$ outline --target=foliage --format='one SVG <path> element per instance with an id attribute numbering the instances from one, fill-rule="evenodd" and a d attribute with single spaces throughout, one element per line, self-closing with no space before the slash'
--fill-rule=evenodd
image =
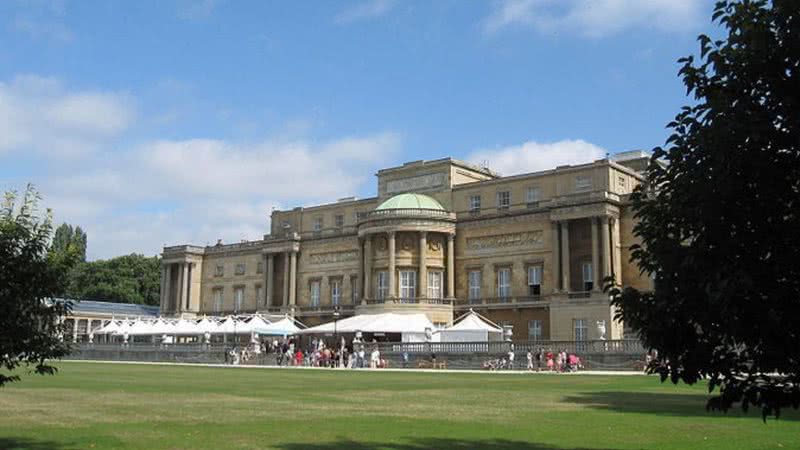
<path id="1" fill-rule="evenodd" d="M 35 372 L 41 374 L 52 374 L 57 370 L 48 364 L 47 360 L 64 356 L 70 349 L 60 338 L 63 334 L 63 324 L 61 318 L 70 312 L 70 304 L 51 300 L 63 296 L 67 283 L 67 273 L 78 256 L 72 251 L 58 253 L 47 251 L 52 231 L 52 221 L 49 211 L 40 218 L 37 207 L 40 196 L 30 184 L 21 198 L 14 192 L 8 192 L 0 209 L 0 367 L 12 371 L 20 366 L 33 367 Z M 0 374 L 0 386 L 19 379 L 17 375 Z"/>
<path id="2" fill-rule="evenodd" d="M 654 279 L 654 292 L 640 292 L 630 288 L 612 291 L 613 303 L 619 307 L 618 317 L 640 334 L 645 344 L 660 351 L 651 369 L 676 383 L 681 380 L 690 384 L 708 378 L 710 392 L 719 391 L 706 407 L 726 411 L 734 404 L 761 407 L 763 416 L 780 415 L 781 408 L 800 406 L 800 234 L 800 4 L 797 0 L 718 1 L 712 18 L 727 30 L 727 39 L 715 41 L 704 35 L 699 36 L 700 61 L 683 57 L 680 75 L 697 104 L 685 107 L 668 126 L 672 131 L 665 148 L 655 148 L 648 170 L 647 182 L 631 196 L 638 223 L 633 231 L 642 241 L 632 251 L 632 260 Z"/>
<path id="3" fill-rule="evenodd" d="M 147 257 L 137 254 L 132 254 L 105 260 L 99 260 L 78 264 L 71 272 L 68 293 L 69 298 L 153 305 L 158 305 L 160 300 L 160 260 L 157 256 Z"/>
<path id="4" fill-rule="evenodd" d="M 69 251 L 76 252 L 81 262 L 86 260 L 87 234 L 78 226 L 74 228 L 70 225 L 64 223 L 56 229 L 52 245 L 52 250 L 56 252 L 65 252 Z"/>

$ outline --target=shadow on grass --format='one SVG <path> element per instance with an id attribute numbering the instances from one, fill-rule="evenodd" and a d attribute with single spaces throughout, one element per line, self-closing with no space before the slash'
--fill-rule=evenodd
<path id="1" fill-rule="evenodd" d="M 490 450 L 560 450 L 564 447 L 555 447 L 541 444 L 500 439 L 496 440 L 479 440 L 432 438 L 415 438 L 406 443 L 365 443 L 344 439 L 326 443 L 289 443 L 276 447 L 285 450 L 336 450 L 340 449 L 359 450 L 424 450 L 428 449 L 447 450 L 471 450 L 475 449 Z M 590 450 L 581 448 L 569 447 L 578 450 Z"/>
<path id="2" fill-rule="evenodd" d="M 63 444 L 58 442 L 41 440 L 19 437 L 0 437 L 0 449 L 7 450 L 58 450 L 68 448 Z"/>
<path id="3" fill-rule="evenodd" d="M 707 397 L 699 395 L 646 392 L 588 392 L 564 398 L 564 402 L 582 405 L 595 409 L 626 413 L 642 413 L 669 416 L 714 418 L 719 417 L 728 417 L 732 418 L 749 417 L 761 420 L 761 409 L 751 407 L 746 415 L 741 409 L 740 405 L 736 405 L 726 413 L 718 411 L 706 411 Z M 794 411 L 787 409 L 782 411 L 781 420 L 799 420 L 798 414 Z"/>

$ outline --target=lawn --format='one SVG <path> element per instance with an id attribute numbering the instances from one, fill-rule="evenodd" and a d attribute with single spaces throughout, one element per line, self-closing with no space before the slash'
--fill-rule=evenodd
<path id="1" fill-rule="evenodd" d="M 178 449 L 271 448 L 288 450 L 373 449 L 417 450 L 422 448 L 511 450 L 524 449 L 743 448 L 800 448 L 800 414 L 794 411 L 764 424 L 755 410 L 747 417 L 736 411 L 726 415 L 705 413 L 705 388 L 662 384 L 654 377 L 577 375 L 364 372 L 360 371 L 220 368 L 63 362 L 57 376 L 25 376 L 22 381 L 0 389 L 0 449 L 30 449 L 115 448 Z"/>

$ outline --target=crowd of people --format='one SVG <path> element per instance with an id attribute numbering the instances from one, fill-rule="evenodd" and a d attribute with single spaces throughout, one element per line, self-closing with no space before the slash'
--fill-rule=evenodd
<path id="1" fill-rule="evenodd" d="M 344 338 L 340 339 L 339 345 L 328 345 L 323 339 L 314 337 L 303 348 L 295 339 L 291 338 L 271 341 L 265 349 L 267 353 L 274 353 L 278 366 L 295 366 L 341 368 L 388 368 L 389 362 L 381 356 L 378 346 L 355 339 L 348 345 Z"/>
<path id="2" fill-rule="evenodd" d="M 574 353 L 568 353 L 565 349 L 554 353 L 551 349 L 545 350 L 540 347 L 537 351 L 528 350 L 526 356 L 527 362 L 526 369 L 530 371 L 573 372 L 583 368 L 580 357 Z M 515 351 L 512 345 L 507 355 L 503 357 L 486 361 L 483 365 L 484 370 L 513 370 L 515 367 Z"/>

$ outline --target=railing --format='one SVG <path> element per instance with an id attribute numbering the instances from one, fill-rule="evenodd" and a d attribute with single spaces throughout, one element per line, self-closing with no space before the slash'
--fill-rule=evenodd
<path id="1" fill-rule="evenodd" d="M 568 294 L 568 298 L 571 299 L 577 299 L 590 298 L 592 294 L 592 291 L 581 291 L 579 292 L 569 292 Z"/>
<path id="2" fill-rule="evenodd" d="M 534 352 L 539 350 L 556 352 L 561 350 L 577 354 L 617 354 L 640 355 L 644 354 L 646 350 L 639 340 L 627 340 L 558 341 L 543 340 L 539 341 L 517 341 L 513 342 L 501 341 L 475 342 L 447 342 L 415 343 L 388 343 L 364 344 L 370 347 L 377 345 L 381 352 L 407 353 L 423 353 L 446 354 L 475 353 L 500 354 L 510 352 L 512 343 L 515 354 Z"/>
<path id="3" fill-rule="evenodd" d="M 413 298 L 401 298 L 397 297 L 393 298 L 378 299 L 372 298 L 365 299 L 366 304 L 370 305 L 381 304 L 414 304 L 437 305 L 448 305 L 453 303 L 451 299 L 441 298 L 425 298 L 421 297 Z"/>
<path id="4" fill-rule="evenodd" d="M 550 303 L 541 296 L 512 296 L 508 297 L 491 297 L 475 299 L 467 299 L 455 300 L 454 306 L 460 309 L 492 307 L 527 306 L 544 306 Z"/>
<path id="5" fill-rule="evenodd" d="M 308 305 L 296 306 L 296 310 L 301 313 L 332 313 L 336 310 L 337 306 L 341 312 L 352 312 L 355 308 L 355 304 L 341 304 L 337 305 L 328 304 L 324 305 Z"/>
<path id="6" fill-rule="evenodd" d="M 370 211 L 366 216 L 366 220 L 394 217 L 417 217 L 443 219 L 455 219 L 455 215 L 447 211 L 434 209 L 406 208 L 399 208 L 397 209 L 387 209 Z"/>

